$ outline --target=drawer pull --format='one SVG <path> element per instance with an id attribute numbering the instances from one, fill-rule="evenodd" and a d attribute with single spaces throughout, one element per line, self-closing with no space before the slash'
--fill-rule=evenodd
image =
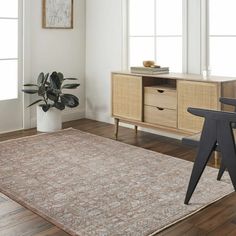
<path id="1" fill-rule="evenodd" d="M 165 108 L 156 107 L 158 110 L 163 111 L 164 109 Z"/>
<path id="2" fill-rule="evenodd" d="M 164 90 L 158 89 L 157 88 L 157 92 L 160 93 L 164 93 Z"/>

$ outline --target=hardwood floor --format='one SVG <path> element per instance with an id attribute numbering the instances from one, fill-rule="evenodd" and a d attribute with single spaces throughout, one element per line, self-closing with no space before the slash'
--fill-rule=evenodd
<path id="1" fill-rule="evenodd" d="M 236 235 L 236 194 L 234 193 L 227 197 L 213 204 L 205 209 L 158 234 L 162 236 L 202 236 L 206 235 L 215 236 L 223 236 L 227 235 L 232 236 Z M 3 195 L 0 195 L 0 236 L 64 236 L 69 235 L 35 214 L 26 209 Z M 118 141 L 130 144 L 148 149 L 180 158 L 191 161 L 193 161 L 197 150 L 182 145 L 180 141 L 140 131 L 135 136 L 135 131 L 131 129 L 120 127 Z M 77 129 L 105 137 L 114 139 L 114 126 L 110 124 L 84 119 L 76 121 L 68 122 L 64 124 L 64 128 L 69 127 L 73 127 Z M 36 129 L 30 129 L 32 130 L 20 131 L 0 135 L 0 141 L 36 134 Z M 214 166 L 214 161 L 212 157 L 209 165 Z"/>

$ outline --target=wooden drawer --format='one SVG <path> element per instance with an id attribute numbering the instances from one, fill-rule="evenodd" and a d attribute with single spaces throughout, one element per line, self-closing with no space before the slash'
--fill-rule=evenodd
<path id="1" fill-rule="evenodd" d="M 163 108 L 160 108 L 152 106 L 145 105 L 144 108 L 144 122 L 161 125 L 171 127 L 177 128 L 177 111 L 175 110 Z"/>
<path id="2" fill-rule="evenodd" d="M 176 109 L 177 107 L 177 93 L 175 89 L 174 88 L 162 87 L 145 87 L 144 90 L 144 104 L 146 105 L 159 107 L 172 109 Z"/>

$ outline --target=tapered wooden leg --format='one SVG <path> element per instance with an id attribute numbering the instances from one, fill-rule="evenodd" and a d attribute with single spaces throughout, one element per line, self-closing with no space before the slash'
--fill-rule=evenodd
<path id="1" fill-rule="evenodd" d="M 115 118 L 115 138 L 117 139 L 118 138 L 119 124 L 119 119 L 117 118 Z"/>
<path id="2" fill-rule="evenodd" d="M 214 151 L 214 163 L 215 167 L 218 167 L 220 159 L 219 156 L 219 152 L 218 151 Z"/>
<path id="3" fill-rule="evenodd" d="M 135 127 L 135 132 L 137 135 L 138 130 L 138 126 L 135 125 L 134 129 Z"/>
<path id="4" fill-rule="evenodd" d="M 191 197 L 197 185 L 204 170 L 211 155 L 215 148 L 216 142 L 216 122 L 206 120 L 204 124 L 204 125 L 200 141 L 198 153 L 195 161 L 194 164 L 187 191 L 184 203 L 188 204 Z"/>

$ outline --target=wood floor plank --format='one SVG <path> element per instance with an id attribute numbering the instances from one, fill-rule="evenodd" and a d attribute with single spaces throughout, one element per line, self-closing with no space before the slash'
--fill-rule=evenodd
<path id="1" fill-rule="evenodd" d="M 29 217 L 22 222 L 11 227 L 8 227 L 0 231 L 1 234 L 0 235 L 13 236 L 30 236 L 42 231 L 47 230 L 51 227 L 51 224 L 37 216 L 38 215 L 33 215 Z"/>
<path id="2" fill-rule="evenodd" d="M 223 235 L 236 236 L 236 194 L 232 193 L 227 197 L 215 203 L 196 214 L 178 223 L 158 234 L 162 236 L 203 236 L 207 235 L 214 236 L 225 236 Z M 68 236 L 68 234 L 16 203 L 5 196 L 0 194 L 0 236 Z M 134 131 L 135 130 L 122 127 L 120 127 L 119 132 L 118 141 L 141 147 L 172 156 L 190 161 L 194 161 L 196 154 L 196 149 L 182 145 L 181 141 L 145 132 L 139 131 L 136 135 Z M 109 138 L 114 139 L 114 125 L 87 119 L 83 119 L 62 124 L 64 128 L 72 127 L 83 131 Z M 31 129 L 29 130 L 19 131 L 3 134 L 0 135 L 0 141 L 32 135 L 37 133 L 35 129 Z M 214 160 L 212 156 L 209 165 L 214 167 Z"/>
<path id="3" fill-rule="evenodd" d="M 37 233 L 32 236 L 65 236 L 69 234 L 67 234 L 56 227 L 52 227 L 48 229 L 38 233 Z"/>
<path id="4" fill-rule="evenodd" d="M 7 213 L 9 214 L 4 214 L 0 219 L 0 230 L 4 230 L 5 229 L 11 228 L 26 221 L 30 221 L 33 218 L 35 218 L 35 215 L 33 214 L 31 214 L 31 212 L 22 207 L 20 209 Z"/>
<path id="5" fill-rule="evenodd" d="M 221 225 L 220 225 L 213 230 L 213 231 L 208 234 L 210 236 L 228 235 L 232 233 L 235 229 L 236 226 L 234 226 L 236 225 L 230 222 L 226 222 L 225 224 Z"/>
<path id="6" fill-rule="evenodd" d="M 22 207 L 18 204 L 14 202 L 11 202 L 8 200 L 5 201 L 0 204 L 0 221 L 2 217 L 7 217 L 5 216 L 11 214 L 11 212 L 15 212 L 19 210 L 22 210 Z"/>
<path id="7" fill-rule="evenodd" d="M 217 214 L 212 217 L 207 219 L 206 221 L 199 224 L 197 224 L 198 228 L 203 229 L 203 230 L 211 232 L 212 231 L 218 227 L 218 225 L 225 225 L 225 224 L 228 220 L 234 216 L 235 216 L 236 208 L 236 207 L 225 207 L 227 208 L 222 207 L 220 211 L 218 211 L 218 214 Z"/>

